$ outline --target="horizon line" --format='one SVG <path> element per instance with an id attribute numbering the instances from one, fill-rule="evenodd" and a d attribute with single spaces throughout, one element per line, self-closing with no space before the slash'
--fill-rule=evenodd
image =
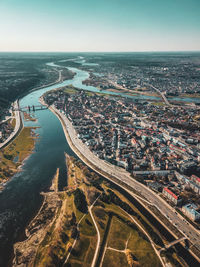
<path id="1" fill-rule="evenodd" d="M 181 53 L 190 52 L 200 52 L 200 50 L 159 50 L 153 51 L 155 50 L 149 51 L 151 50 L 147 51 L 143 50 L 144 51 L 44 51 L 40 50 L 42 51 L 0 51 L 0 53 L 160 53 L 173 52 L 171 53 L 178 52 L 183 52 Z"/>

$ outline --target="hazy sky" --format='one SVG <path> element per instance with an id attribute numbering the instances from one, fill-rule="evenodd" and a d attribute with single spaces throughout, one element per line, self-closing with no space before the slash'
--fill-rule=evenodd
<path id="1" fill-rule="evenodd" d="M 200 0 L 0 0 L 0 51 L 173 51 L 200 50 Z"/>

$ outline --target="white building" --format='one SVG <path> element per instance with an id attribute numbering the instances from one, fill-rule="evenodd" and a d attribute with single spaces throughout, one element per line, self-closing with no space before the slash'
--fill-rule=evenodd
<path id="1" fill-rule="evenodd" d="M 193 221 L 195 221 L 200 220 L 200 213 L 198 210 L 197 212 L 197 207 L 193 202 L 192 204 L 188 204 L 182 207 L 182 210 L 188 218 L 189 218 Z"/>

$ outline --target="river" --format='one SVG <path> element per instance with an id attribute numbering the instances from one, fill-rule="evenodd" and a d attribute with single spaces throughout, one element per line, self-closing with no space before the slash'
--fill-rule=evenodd
<path id="1" fill-rule="evenodd" d="M 36 133 L 39 134 L 39 138 L 36 142 L 34 153 L 23 163 L 22 171 L 13 176 L 13 178 L 6 184 L 4 189 L 0 194 L 0 266 L 4 267 L 8 265 L 8 261 L 11 254 L 13 243 L 20 238 L 23 238 L 23 232 L 27 224 L 38 210 L 42 202 L 42 198 L 39 192 L 47 190 L 55 173 L 57 168 L 60 168 L 60 179 L 63 186 L 67 184 L 67 173 L 64 153 L 66 152 L 70 155 L 74 155 L 67 142 L 61 125 L 59 121 L 55 115 L 47 109 L 34 112 L 37 119 L 37 122 L 24 122 L 24 126 L 38 126 Z M 106 91 L 101 91 L 94 87 L 83 85 L 82 82 L 89 77 L 89 73 L 85 71 L 70 67 L 69 69 L 76 73 L 73 79 L 64 81 L 52 86 L 48 86 L 42 89 L 33 92 L 27 95 L 20 100 L 20 107 L 39 105 L 39 98 L 47 91 L 71 84 L 76 87 L 95 92 L 99 92 L 108 93 Z M 142 96 L 136 98 L 144 99 L 153 98 L 153 97 Z M 56 67 L 59 65 L 52 63 L 48 63 L 49 66 Z M 113 95 L 118 95 L 120 93 L 108 92 Z M 122 94 L 120 95 L 128 97 Z"/>

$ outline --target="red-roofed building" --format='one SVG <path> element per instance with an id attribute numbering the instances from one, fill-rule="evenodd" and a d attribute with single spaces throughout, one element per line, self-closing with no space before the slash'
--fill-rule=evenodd
<path id="1" fill-rule="evenodd" d="M 176 146 L 172 144 L 170 144 L 170 147 L 173 149 L 177 150 L 181 152 L 185 152 L 187 151 L 183 148 Z"/>
<path id="2" fill-rule="evenodd" d="M 191 178 L 191 180 L 195 182 L 199 187 L 200 185 L 200 178 L 198 176 L 194 175 L 192 175 Z"/>
<path id="3" fill-rule="evenodd" d="M 142 131 L 141 130 L 137 130 L 136 133 L 136 135 L 140 137 L 142 133 Z"/>
<path id="4" fill-rule="evenodd" d="M 137 142 L 135 138 L 133 138 L 132 137 L 131 142 L 134 147 L 137 143 Z"/>
<path id="5" fill-rule="evenodd" d="M 181 198 L 170 190 L 169 188 L 165 187 L 164 186 L 162 193 L 176 205 L 177 205 L 181 202 Z"/>

